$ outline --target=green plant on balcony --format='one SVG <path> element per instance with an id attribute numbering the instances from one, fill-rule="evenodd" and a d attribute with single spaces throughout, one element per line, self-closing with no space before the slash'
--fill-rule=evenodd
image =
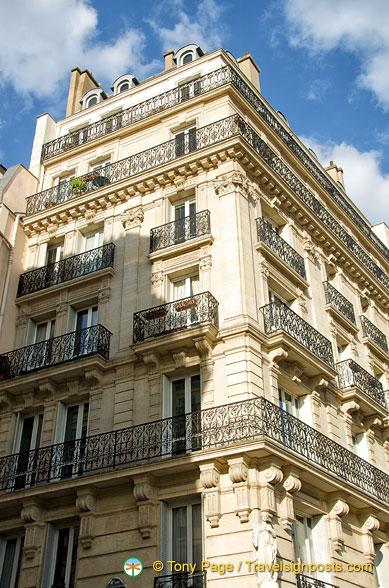
<path id="1" fill-rule="evenodd" d="M 86 185 L 84 181 L 81 177 L 76 177 L 71 180 L 69 186 L 69 191 L 74 195 L 79 195 L 84 193 L 86 188 Z"/>

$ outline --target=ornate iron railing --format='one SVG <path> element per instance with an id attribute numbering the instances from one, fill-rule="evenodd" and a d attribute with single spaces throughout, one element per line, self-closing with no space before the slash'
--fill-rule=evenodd
<path id="1" fill-rule="evenodd" d="M 261 218 L 256 218 L 257 228 L 257 233 L 258 239 L 266 245 L 284 261 L 288 265 L 306 280 L 304 261 L 303 257 L 280 236 L 277 233 L 265 219 Z"/>
<path id="2" fill-rule="evenodd" d="M 178 573 L 170 575 L 165 575 L 154 578 L 154 588 L 205 588 L 206 584 L 206 571 L 197 571 L 192 574 L 186 573 Z"/>
<path id="3" fill-rule="evenodd" d="M 351 387 L 357 387 L 383 406 L 385 406 L 385 399 L 383 387 L 380 381 L 368 372 L 353 360 L 350 359 L 336 363 L 336 367 L 338 374 L 338 384 L 341 389 L 345 389 Z"/>
<path id="4" fill-rule="evenodd" d="M 127 428 L 82 438 L 0 458 L 0 490 L 15 490 L 26 486 L 80 476 L 92 472 L 130 466 L 138 463 L 163 458 L 172 458 L 191 452 L 220 447 L 248 440 L 258 440 L 271 439 L 285 449 L 318 466 L 328 473 L 384 501 L 389 503 L 389 476 L 331 439 L 262 397 L 206 409 L 196 412 L 132 426 Z"/>
<path id="5" fill-rule="evenodd" d="M 163 335 L 167 333 L 192 327 L 202 323 L 210 322 L 218 328 L 218 302 L 209 291 L 195 295 L 134 313 L 133 326 L 133 342 L 137 343 L 152 337 Z"/>
<path id="6" fill-rule="evenodd" d="M 42 146 L 41 161 L 45 160 L 75 147 L 89 142 L 127 126 L 186 101 L 191 98 L 205 93 L 231 81 L 231 72 L 229 67 L 225 66 L 180 86 L 148 99 L 111 116 L 96 122 L 46 143 Z"/>
<path id="7" fill-rule="evenodd" d="M 389 390 L 386 390 L 384 393 L 385 401 L 385 405 L 387 410 L 389 411 Z"/>
<path id="8" fill-rule="evenodd" d="M 151 229 L 150 236 L 150 253 L 199 237 L 210 234 L 211 230 L 210 223 L 210 213 L 208 209 L 194 214 Z"/>
<path id="9" fill-rule="evenodd" d="M 335 308 L 352 323 L 356 324 L 356 320 L 352 303 L 345 298 L 337 289 L 333 287 L 331 283 L 327 281 L 323 282 L 325 294 L 326 302 L 328 304 L 330 304 Z"/>
<path id="10" fill-rule="evenodd" d="M 69 333 L 11 351 L 0 355 L 0 380 L 7 380 L 39 370 L 88 356 L 98 354 L 108 360 L 109 356 L 109 349 L 111 333 L 107 329 L 101 325 L 96 325 L 91 327 Z"/>
<path id="11" fill-rule="evenodd" d="M 360 317 L 362 328 L 363 336 L 366 337 L 375 343 L 381 348 L 388 353 L 388 349 L 387 340 L 385 334 L 379 329 L 365 316 L 361 315 Z"/>
<path id="12" fill-rule="evenodd" d="M 115 245 L 112 242 L 101 247 L 69 257 L 58 262 L 54 263 L 32 270 L 20 275 L 18 288 L 17 297 L 23 296 L 82 276 L 113 266 Z"/>
<path id="13" fill-rule="evenodd" d="M 238 118 L 235 114 L 198 129 L 190 135 L 186 136 L 183 144 L 181 136 L 106 166 L 100 171 L 100 175 L 96 177 L 94 173 L 87 173 L 81 177 L 82 187 L 73 188 L 72 180 L 61 183 L 27 198 L 27 205 L 26 214 L 30 215 L 44 209 L 72 199 L 80 195 L 92 192 L 104 186 L 121 180 L 172 161 L 188 153 L 199 150 L 239 134 Z"/>
<path id="14" fill-rule="evenodd" d="M 323 581 L 316 578 L 306 576 L 302 574 L 296 574 L 296 582 L 297 588 L 339 588 L 332 584 Z"/>
<path id="15" fill-rule="evenodd" d="M 288 334 L 306 348 L 313 354 L 334 369 L 334 363 L 331 342 L 309 324 L 281 301 L 274 301 L 262 307 L 261 310 L 263 314 L 264 320 L 265 333 L 269 335 L 273 333 L 281 330 Z"/>
<path id="16" fill-rule="evenodd" d="M 188 142 L 188 152 L 196 151 L 237 135 L 241 135 L 257 153 L 302 200 L 334 235 L 338 238 L 389 291 L 389 277 L 358 244 L 336 220 L 312 193 L 308 190 L 304 184 L 278 156 L 240 116 L 236 115 L 231 116 L 201 128 L 197 130 Z M 100 188 L 107 184 L 119 181 L 176 159 L 184 154 L 180 140 L 174 139 L 109 165 L 102 170 L 100 176 L 96 177 L 91 172 L 82 176 L 83 190 L 78 186 L 76 191 L 72 186 L 71 181 L 61 183 L 27 198 L 27 216 L 49 207 L 71 199 L 83 193 L 91 192 Z"/>

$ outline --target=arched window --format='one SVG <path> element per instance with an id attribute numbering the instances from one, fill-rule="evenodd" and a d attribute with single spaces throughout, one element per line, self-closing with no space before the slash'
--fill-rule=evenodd
<path id="1" fill-rule="evenodd" d="M 125 91 L 129 89 L 129 83 L 127 82 L 122 83 L 119 87 L 118 93 L 119 92 L 120 93 Z"/>
<path id="2" fill-rule="evenodd" d="M 87 104 L 87 107 L 90 107 L 96 104 L 97 104 L 97 96 L 92 96 L 89 100 Z"/>
<path id="3" fill-rule="evenodd" d="M 182 59 L 182 64 L 185 64 L 191 62 L 193 60 L 193 56 L 192 52 L 189 52 L 185 54 Z"/>

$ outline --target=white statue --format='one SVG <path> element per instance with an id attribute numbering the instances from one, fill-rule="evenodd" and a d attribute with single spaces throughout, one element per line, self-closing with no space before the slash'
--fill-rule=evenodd
<path id="1" fill-rule="evenodd" d="M 267 512 L 261 512 L 261 524 L 254 524 L 253 533 L 254 561 L 255 561 L 258 579 L 258 585 L 262 588 L 277 588 L 277 571 L 274 570 L 274 564 L 276 564 L 277 551 L 276 534 L 271 523 L 271 515 Z"/>

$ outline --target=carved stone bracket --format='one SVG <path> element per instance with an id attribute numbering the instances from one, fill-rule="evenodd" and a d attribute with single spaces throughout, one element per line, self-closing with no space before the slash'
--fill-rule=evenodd
<path id="1" fill-rule="evenodd" d="M 268 356 L 270 369 L 274 369 L 280 361 L 287 359 L 288 355 L 288 354 L 287 350 L 286 350 L 281 347 L 278 347 L 269 352 Z"/>
<path id="2" fill-rule="evenodd" d="M 202 257 L 199 260 L 199 269 L 202 271 L 207 271 L 211 269 L 212 267 L 212 256 L 209 254 Z"/>
<path id="3" fill-rule="evenodd" d="M 96 502 L 97 495 L 95 490 L 88 488 L 79 490 L 76 501 L 76 507 L 80 514 L 80 530 L 79 539 L 81 546 L 85 549 L 90 549 L 93 543 L 95 537 L 94 528 L 95 521 L 94 518 L 94 513 L 96 509 Z"/>
<path id="4" fill-rule="evenodd" d="M 43 521 L 43 510 L 39 501 L 35 500 L 30 500 L 23 503 L 23 507 L 20 515 L 22 520 L 25 525 L 24 553 L 24 557 L 29 560 L 33 560 L 37 558 L 42 548 L 45 525 Z"/>
<path id="5" fill-rule="evenodd" d="M 90 387 L 93 389 L 96 389 L 100 387 L 102 382 L 103 376 L 102 372 L 95 368 L 93 369 L 85 370 L 84 375 L 85 379 Z"/>
<path id="6" fill-rule="evenodd" d="M 142 206 L 138 206 L 133 208 L 127 209 L 121 216 L 121 221 L 125 230 L 126 231 L 135 228 L 140 227 L 143 221 L 144 217 L 144 212 Z"/>
<path id="7" fill-rule="evenodd" d="M 176 369 L 183 368 L 185 368 L 187 363 L 187 356 L 185 352 L 181 351 L 182 352 L 172 353 L 172 356 Z"/>
<path id="8" fill-rule="evenodd" d="M 298 471 L 292 467 L 284 468 L 284 476 L 283 485 L 284 495 L 281 500 L 280 507 L 280 518 L 283 528 L 290 533 L 295 518 L 294 509 L 293 494 L 301 490 L 301 482 L 299 478 Z"/>
<path id="9" fill-rule="evenodd" d="M 8 411 L 12 410 L 14 403 L 14 398 L 9 392 L 5 391 L 3 391 L 0 395 L 0 411 Z"/>
<path id="10" fill-rule="evenodd" d="M 244 195 L 248 197 L 255 198 L 256 194 L 255 188 L 253 183 L 248 180 L 243 174 L 235 170 L 234 172 L 227 174 L 221 176 L 214 181 L 213 184 L 216 194 L 221 197 L 234 191 L 238 191 Z"/>
<path id="11" fill-rule="evenodd" d="M 162 286 L 164 282 L 164 275 L 162 271 L 156 271 L 151 274 L 151 285 L 155 287 Z"/>
<path id="12" fill-rule="evenodd" d="M 373 532 L 379 529 L 380 525 L 379 521 L 374 514 L 371 513 L 364 517 L 362 527 L 362 537 L 365 557 L 368 563 L 374 563 L 375 554 L 375 550 L 373 536 Z"/>
<path id="13" fill-rule="evenodd" d="M 200 464 L 200 481 L 203 487 L 204 507 L 206 520 L 210 523 L 211 528 L 218 527 L 221 516 L 220 489 L 219 485 L 220 483 L 220 465 L 216 462 L 205 464 Z"/>
<path id="14" fill-rule="evenodd" d="M 236 514 L 239 518 L 241 523 L 248 522 L 249 520 L 249 515 L 251 511 L 250 504 L 249 487 L 247 482 L 249 467 L 247 459 L 244 457 L 239 457 L 228 460 L 229 472 L 229 476 L 233 485 L 233 487 L 235 498 L 235 510 Z"/>
<path id="15" fill-rule="evenodd" d="M 341 552 L 344 544 L 344 539 L 343 532 L 342 521 L 341 517 L 348 515 L 349 511 L 349 507 L 344 497 L 340 496 L 335 496 L 331 502 L 330 500 L 329 522 L 331 543 L 332 543 L 333 549 L 337 552 Z"/>
<path id="16" fill-rule="evenodd" d="M 150 374 L 159 373 L 160 369 L 160 358 L 158 354 L 156 353 L 149 353 L 151 354 L 146 354 L 142 355 L 143 360 L 145 364 L 149 365 L 150 370 Z"/>
<path id="17" fill-rule="evenodd" d="M 157 509 L 158 503 L 155 499 L 155 489 L 153 476 L 145 475 L 144 476 L 134 477 L 134 483 L 133 492 L 138 511 L 138 528 L 141 535 L 142 539 L 150 539 L 152 531 L 157 525 Z"/>
<path id="18" fill-rule="evenodd" d="M 277 462 L 273 461 L 263 468 L 259 473 L 260 495 L 260 505 L 261 511 L 265 511 L 270 513 L 275 514 L 276 510 L 275 501 L 275 495 L 274 486 L 280 483 L 283 478 L 283 473 L 281 467 Z"/>

